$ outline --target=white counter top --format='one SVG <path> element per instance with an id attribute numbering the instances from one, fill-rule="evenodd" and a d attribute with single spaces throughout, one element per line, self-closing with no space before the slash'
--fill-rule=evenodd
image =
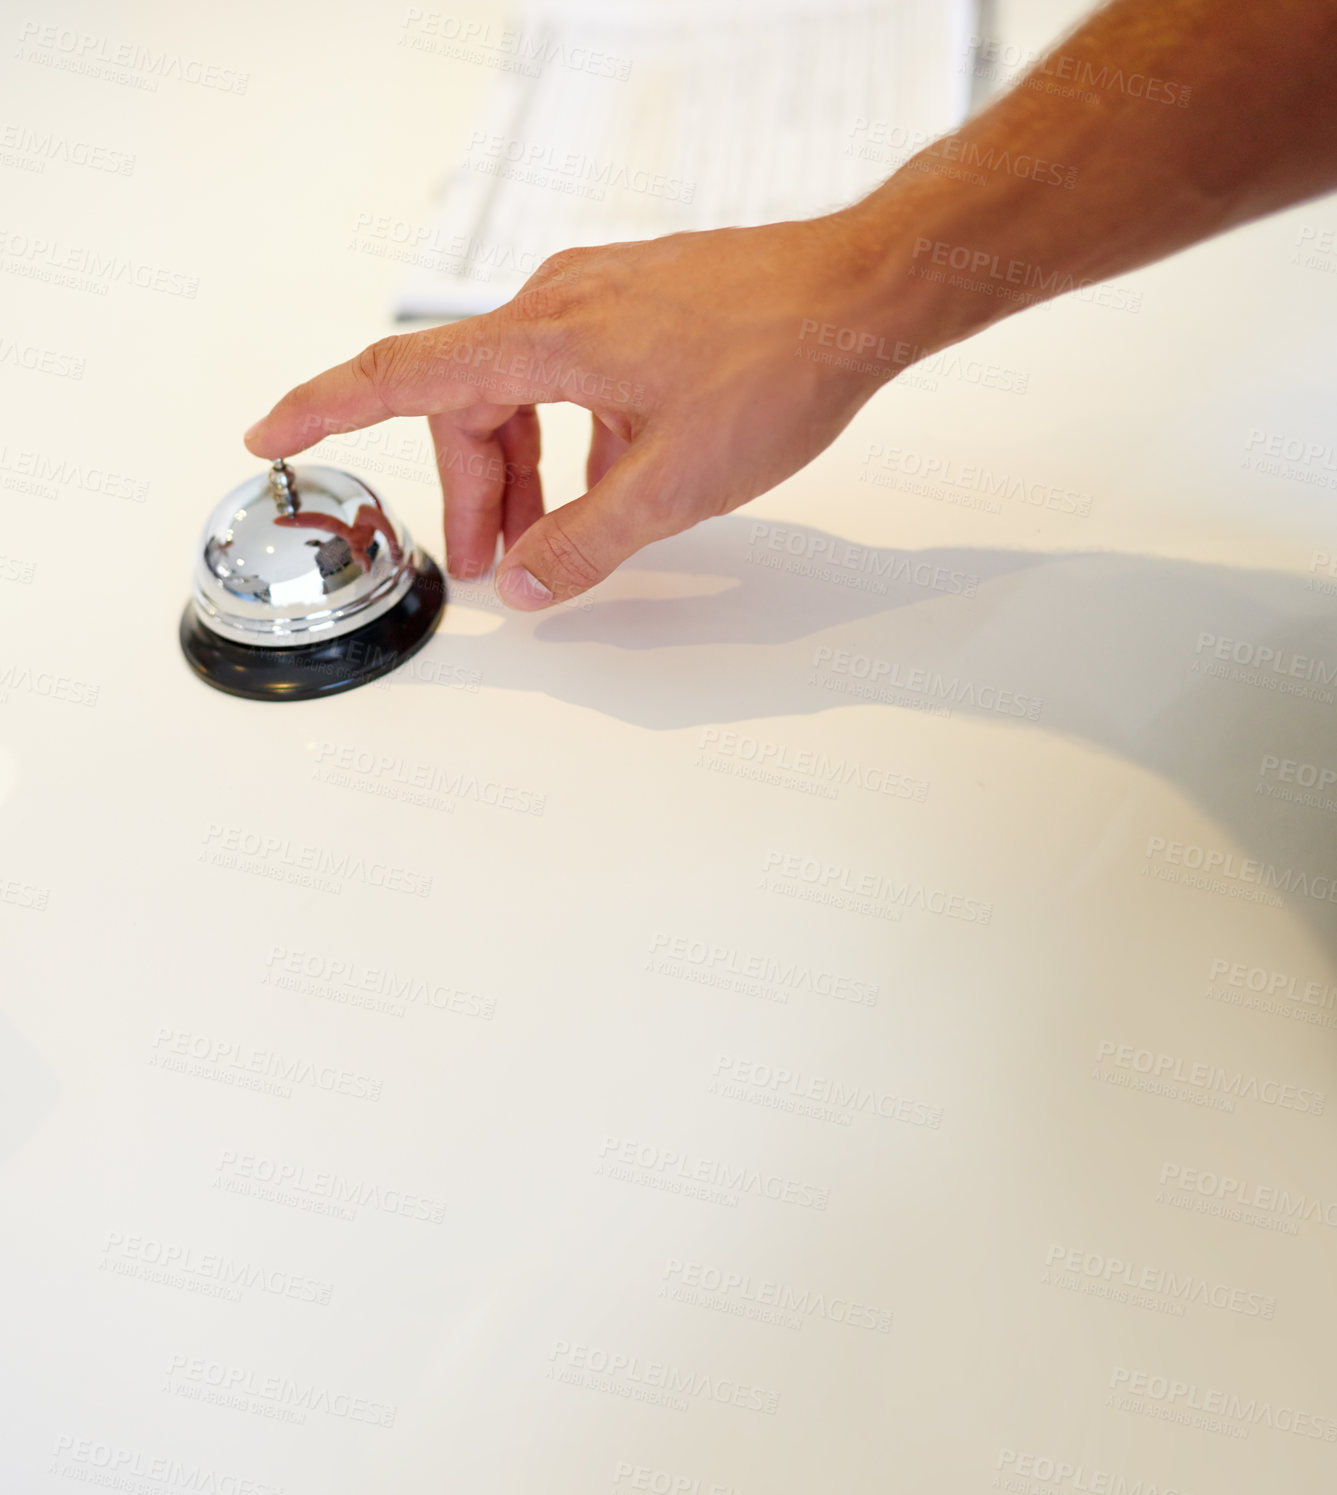
<path id="1" fill-rule="evenodd" d="M 838 1491 L 1321 1490 L 1335 1454 L 1333 1253 L 1337 1234 L 1337 534 L 1331 390 L 1337 299 L 1334 204 L 1309 205 L 1126 280 L 1112 306 L 1078 298 L 1019 317 L 884 392 L 819 462 L 747 509 L 644 552 L 583 603 L 539 618 L 504 615 L 482 588 L 456 587 L 436 639 L 388 683 L 309 705 L 262 707 L 206 691 L 180 660 L 175 634 L 197 532 L 220 495 L 255 469 L 238 436 L 286 386 L 381 336 L 400 268 L 357 238 L 359 214 L 423 217 L 486 69 L 397 47 L 398 12 L 360 4 L 259 6 L 138 5 L 113 22 L 89 4 L 6 24 L 0 241 L 0 1249 L 5 1492 L 107 1488 L 230 1495 L 813 1494 Z M 378 486 L 440 557 L 438 505 L 424 427 L 403 421 L 320 450 Z M 545 410 L 549 494 L 578 492 L 583 414 Z M 93 37 L 73 71 L 39 30 L 55 22 Z M 157 72 L 136 46 L 182 59 Z"/>

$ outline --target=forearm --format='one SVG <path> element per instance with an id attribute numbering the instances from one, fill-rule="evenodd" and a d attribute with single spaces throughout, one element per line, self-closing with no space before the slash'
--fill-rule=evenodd
<path id="1" fill-rule="evenodd" d="M 944 347 L 1014 312 L 1072 287 L 1129 271 L 1238 224 L 1337 187 L 1337 0 L 1114 0 L 1062 41 L 1013 89 L 951 136 L 924 151 L 845 217 L 865 245 L 878 320 L 917 327 L 920 345 Z M 1033 179 L 1016 164 L 1042 160 L 1062 165 Z"/>

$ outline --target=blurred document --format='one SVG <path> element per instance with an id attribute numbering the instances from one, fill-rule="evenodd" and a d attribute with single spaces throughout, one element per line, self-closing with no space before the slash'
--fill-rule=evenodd
<path id="1" fill-rule="evenodd" d="M 493 309 L 507 301 L 547 256 L 564 247 L 643 239 L 675 232 L 811 217 L 858 199 L 935 136 L 956 126 L 968 111 L 976 0 L 718 0 L 634 0 L 522 6 L 508 24 L 471 22 L 423 7 L 409 9 L 401 41 L 408 48 L 474 62 L 495 70 L 429 230 L 404 251 L 411 267 L 395 304 L 399 317 L 459 317 Z"/>

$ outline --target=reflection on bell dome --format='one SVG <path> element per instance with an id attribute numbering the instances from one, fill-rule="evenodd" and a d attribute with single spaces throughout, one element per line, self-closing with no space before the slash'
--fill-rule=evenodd
<path id="1" fill-rule="evenodd" d="M 222 501 L 208 522 L 196 565 L 194 603 L 203 625 L 234 642 L 284 647 L 340 636 L 384 614 L 404 596 L 413 580 L 411 538 L 367 485 L 350 474 L 325 466 L 290 467 L 280 461 L 267 473 L 245 481 Z"/>

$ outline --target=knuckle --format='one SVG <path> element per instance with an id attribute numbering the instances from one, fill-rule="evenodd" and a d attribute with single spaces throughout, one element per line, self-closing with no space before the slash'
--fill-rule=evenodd
<path id="1" fill-rule="evenodd" d="M 355 372 L 383 398 L 392 393 L 396 385 L 402 377 L 405 362 L 404 353 L 404 338 L 391 336 L 379 340 L 363 349 L 354 362 Z"/>
<path id="2" fill-rule="evenodd" d="M 515 304 L 526 317 L 546 321 L 561 321 L 586 305 L 592 294 L 592 258 L 589 249 L 562 249 L 544 261 L 516 295 Z"/>
<path id="3" fill-rule="evenodd" d="M 540 265 L 534 278 L 549 279 L 568 276 L 577 270 L 589 257 L 589 250 L 581 248 L 564 248 L 547 257 Z"/>
<path id="4" fill-rule="evenodd" d="M 476 472 L 461 480 L 457 474 L 443 473 L 443 492 L 446 496 L 452 515 L 468 517 L 500 513 L 503 489 L 501 465 L 498 461 L 494 472 L 490 463 L 480 465 Z"/>

